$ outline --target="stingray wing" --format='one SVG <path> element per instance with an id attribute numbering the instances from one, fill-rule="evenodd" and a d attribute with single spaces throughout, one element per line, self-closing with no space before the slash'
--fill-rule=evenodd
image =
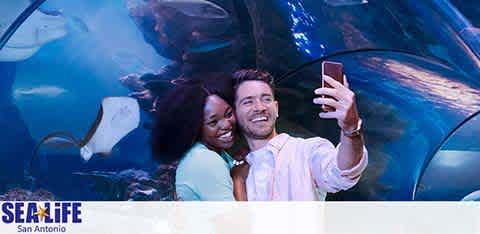
<path id="1" fill-rule="evenodd" d="M 94 153 L 99 153 L 106 154 L 110 153 L 115 144 L 117 143 L 130 132 L 139 126 L 140 120 L 140 109 L 136 99 L 128 97 L 108 97 L 103 99 L 101 108 L 95 122 L 83 142 L 80 151 L 81 155 L 86 161 L 89 160 Z"/>
<path id="2" fill-rule="evenodd" d="M 66 21 L 64 17 L 60 15 L 53 16 L 51 15 L 47 15 L 39 11 L 34 11 L 32 14 L 15 32 L 4 47 L 0 51 L 0 61 L 20 61 L 29 58 L 34 54 L 45 44 L 51 41 L 61 38 L 67 34 L 65 26 L 66 25 Z"/>

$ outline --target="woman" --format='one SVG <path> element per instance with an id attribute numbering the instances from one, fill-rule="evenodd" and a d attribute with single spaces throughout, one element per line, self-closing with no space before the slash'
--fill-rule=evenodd
<path id="1" fill-rule="evenodd" d="M 179 161 L 176 173 L 176 195 L 179 200 L 204 200 L 227 201 L 236 200 L 233 194 L 234 186 L 239 200 L 246 200 L 245 195 L 244 176 L 234 176 L 233 181 L 230 175 L 230 170 L 233 166 L 234 160 L 225 150 L 233 146 L 236 121 L 232 107 L 233 93 L 230 76 L 216 74 L 195 82 L 185 82 L 179 85 L 161 100 L 156 111 L 157 114 L 151 140 L 153 155 L 160 162 L 168 163 Z"/>

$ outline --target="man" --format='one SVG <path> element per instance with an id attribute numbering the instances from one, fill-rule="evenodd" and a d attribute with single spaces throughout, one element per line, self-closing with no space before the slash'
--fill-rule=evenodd
<path id="1" fill-rule="evenodd" d="M 361 122 L 356 107 L 354 93 L 348 89 L 348 83 L 342 84 L 327 76 L 323 79 L 334 88 L 320 88 L 313 91 L 317 95 L 328 95 L 336 99 L 319 97 L 313 99 L 313 103 L 321 105 L 328 105 L 336 109 L 332 112 L 323 112 L 318 115 L 322 118 L 336 118 L 341 130 L 340 144 L 336 148 L 328 140 L 319 137 L 305 139 L 292 137 L 285 133 L 278 134 L 275 125 L 278 115 L 278 103 L 275 99 L 273 88 L 273 77 L 265 72 L 250 69 L 237 71 L 233 76 L 236 80 L 235 91 L 235 105 L 237 121 L 250 149 L 246 159 L 250 167 L 246 181 L 246 193 L 249 201 L 282 200 L 320 200 L 318 192 L 335 192 L 348 189 L 356 184 L 367 164 L 367 152 L 364 146 L 363 137 L 361 133 Z"/>

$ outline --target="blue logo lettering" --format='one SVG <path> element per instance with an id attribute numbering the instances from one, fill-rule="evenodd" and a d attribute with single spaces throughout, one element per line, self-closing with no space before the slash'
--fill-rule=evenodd
<path id="1" fill-rule="evenodd" d="M 17 202 L 13 203 L 9 202 L 4 202 L 1 204 L 2 222 L 7 224 L 14 223 L 70 223 L 82 223 L 81 214 L 81 202 L 57 202 L 53 203 L 47 202 L 43 203 L 29 202 Z"/>
<path id="2" fill-rule="evenodd" d="M 2 211 L 4 215 L 2 217 L 2 221 L 7 224 L 10 223 L 14 222 L 14 215 L 12 211 L 11 211 L 14 207 L 12 203 L 8 203 L 6 202 L 2 204 Z"/>

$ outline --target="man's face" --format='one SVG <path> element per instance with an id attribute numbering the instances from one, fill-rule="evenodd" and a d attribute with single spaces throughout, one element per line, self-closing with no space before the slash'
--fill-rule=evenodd
<path id="1" fill-rule="evenodd" d="M 242 132 L 247 138 L 260 139 L 268 139 L 274 135 L 275 123 L 278 116 L 278 102 L 274 100 L 273 92 L 267 83 L 260 81 L 245 81 L 239 85 L 236 92 L 235 105 L 235 109 L 238 123 Z"/>

